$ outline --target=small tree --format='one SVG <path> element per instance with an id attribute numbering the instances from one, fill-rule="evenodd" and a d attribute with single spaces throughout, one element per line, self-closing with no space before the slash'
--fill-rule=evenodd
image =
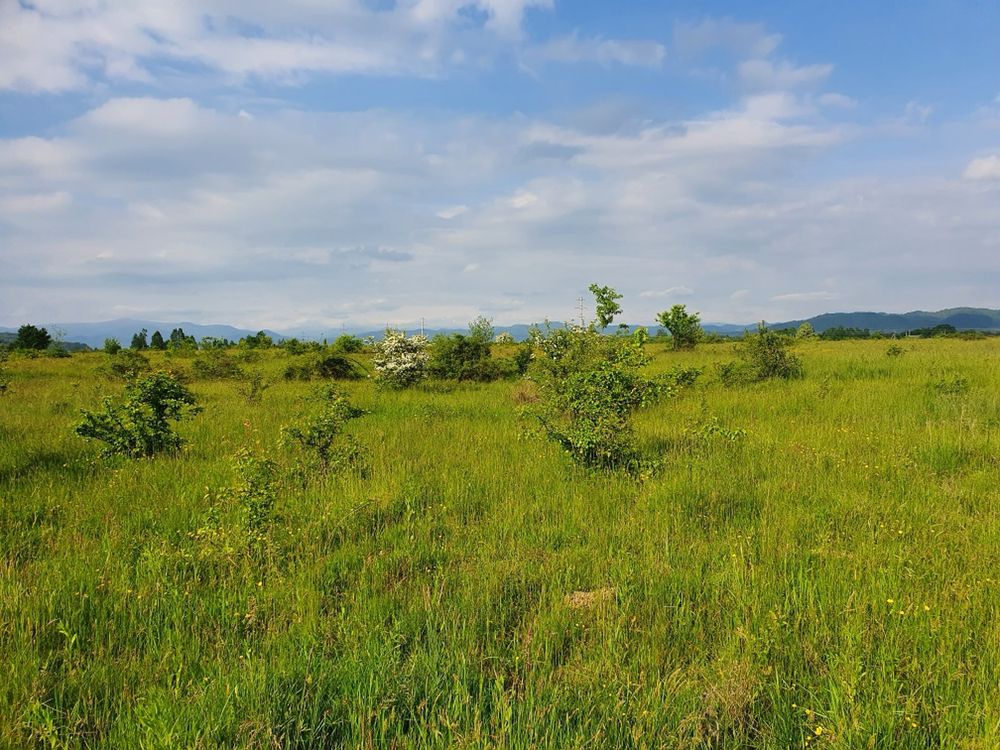
<path id="1" fill-rule="evenodd" d="M 797 328 L 795 336 L 799 341 L 814 340 L 819 338 L 811 324 L 807 321 L 805 321 Z"/>
<path id="2" fill-rule="evenodd" d="M 104 455 L 122 455 L 133 458 L 148 457 L 160 452 L 175 450 L 182 444 L 182 440 L 171 428 L 170 423 L 197 414 L 200 410 L 192 393 L 170 373 L 158 372 L 126 385 L 124 401 L 117 403 L 109 398 L 104 400 L 104 412 L 83 411 L 82 421 L 75 428 L 76 434 L 84 438 L 100 440 L 106 444 Z"/>
<path id="3" fill-rule="evenodd" d="M 770 379 L 789 379 L 802 377 L 804 372 L 801 359 L 788 350 L 795 342 L 794 337 L 769 329 L 761 322 L 756 333 L 746 332 L 742 341 L 736 349 L 743 362 L 722 363 L 719 367 L 719 375 L 724 383 L 730 385 L 748 382 L 757 382 Z"/>
<path id="4" fill-rule="evenodd" d="M 702 330 L 700 324 L 700 316 L 696 313 L 687 313 L 685 304 L 672 305 L 670 310 L 660 312 L 657 316 L 657 322 L 671 333 L 672 341 L 673 350 L 693 349 L 702 336 Z"/>
<path id="5" fill-rule="evenodd" d="M 616 309 L 619 296 L 612 288 L 592 286 L 597 308 L 595 320 L 586 326 L 547 327 L 545 332 L 536 329 L 531 332 L 541 355 L 535 358 L 528 375 L 538 384 L 540 400 L 527 409 L 548 437 L 557 443 L 576 461 L 588 467 L 606 469 L 623 469 L 635 473 L 643 464 L 633 438 L 631 416 L 634 411 L 672 392 L 672 385 L 665 380 L 648 378 L 639 372 L 649 361 L 638 338 L 627 336 L 602 336 L 598 330 L 611 323 L 614 313 L 608 303 Z"/>
<path id="6" fill-rule="evenodd" d="M 365 411 L 352 405 L 344 395 L 332 385 L 326 385 L 317 390 L 312 399 L 320 404 L 318 409 L 304 418 L 300 424 L 282 427 L 282 434 L 285 442 L 298 447 L 316 460 L 322 472 L 359 465 L 362 457 L 361 450 L 352 436 L 343 434 L 347 422 L 363 415 Z"/>
<path id="7" fill-rule="evenodd" d="M 156 330 L 152 335 L 150 342 L 150 348 L 161 351 L 166 349 L 166 343 L 160 331 Z"/>
<path id="8" fill-rule="evenodd" d="M 238 344 L 245 349 L 265 349 L 273 346 L 273 341 L 271 337 L 266 334 L 262 329 L 255 334 L 242 338 Z"/>
<path id="9" fill-rule="evenodd" d="M 147 333 L 147 329 L 143 329 L 135 334 L 134 334 L 131 341 L 130 348 L 134 350 L 144 350 L 148 348 Z"/>
<path id="10" fill-rule="evenodd" d="M 622 312 L 622 308 L 617 301 L 622 299 L 622 295 L 617 293 L 614 289 L 608 286 L 601 287 L 596 284 L 591 284 L 588 288 L 590 292 L 594 295 L 596 303 L 596 323 L 598 327 L 602 329 L 608 327 L 613 322 L 614 318 Z"/>
<path id="11" fill-rule="evenodd" d="M 38 350 L 45 350 L 52 342 L 52 338 L 46 329 L 27 324 L 21 326 L 11 347 L 17 349 Z"/>
<path id="12" fill-rule="evenodd" d="M 121 351 L 122 349 L 120 342 L 115 338 L 105 338 L 103 349 L 108 355 L 114 355 Z"/>
<path id="13" fill-rule="evenodd" d="M 387 329 L 382 340 L 373 344 L 373 365 L 376 372 L 376 378 L 379 384 L 391 388 L 405 388 L 415 384 L 426 377 L 428 360 L 428 339 L 419 335 L 408 337 L 402 331 Z"/>

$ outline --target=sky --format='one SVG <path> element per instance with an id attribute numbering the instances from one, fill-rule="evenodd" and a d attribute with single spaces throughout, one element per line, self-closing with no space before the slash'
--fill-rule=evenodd
<path id="1" fill-rule="evenodd" d="M 781 2 L 498 0 L 0 0 L 0 324 L 139 318 L 277 328 L 461 325 L 482 313 L 499 325 L 571 318 L 592 281 L 622 292 L 625 322 L 651 322 L 658 311 L 681 302 L 711 323 L 798 319 L 826 311 L 939 309 L 956 305 L 1000 307 L 1000 3 L 965 0 Z"/>

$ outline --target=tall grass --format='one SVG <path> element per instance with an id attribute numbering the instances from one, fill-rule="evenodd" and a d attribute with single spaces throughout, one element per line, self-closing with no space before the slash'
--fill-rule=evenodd
<path id="1" fill-rule="evenodd" d="M 654 371 L 681 365 L 707 368 L 701 382 L 636 420 L 643 450 L 666 460 L 659 475 L 639 479 L 582 472 L 552 445 L 524 435 L 511 383 L 381 392 L 366 382 L 345 385 L 353 401 L 370 412 L 348 428 L 368 450 L 369 471 L 283 482 L 265 545 L 243 545 L 238 528 L 212 516 L 220 491 L 233 484 L 232 456 L 245 446 L 288 467 L 293 459 L 280 443 L 280 428 L 294 420 L 311 386 L 279 380 L 285 361 L 279 352 L 246 366 L 276 380 L 257 405 L 246 404 L 231 381 L 193 381 L 205 413 L 178 428 L 188 444 L 179 454 L 138 461 L 108 461 L 71 431 L 79 413 L 122 387 L 100 373 L 105 354 L 8 362 L 12 383 L 0 406 L 0 744 L 12 747 L 730 747 L 994 748 L 1000 745 L 1000 341 L 906 341 L 904 357 L 885 357 L 885 342 L 816 342 L 800 345 L 806 378 L 727 389 L 713 380 L 711 365 L 732 357 L 728 344 L 682 353 L 655 350 Z"/>

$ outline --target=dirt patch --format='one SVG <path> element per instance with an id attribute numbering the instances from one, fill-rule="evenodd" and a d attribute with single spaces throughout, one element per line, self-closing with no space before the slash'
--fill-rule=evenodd
<path id="1" fill-rule="evenodd" d="M 591 609 L 614 601 L 616 593 L 614 588 L 607 587 L 590 591 L 576 591 L 566 595 L 564 599 L 567 606 L 572 609 Z"/>

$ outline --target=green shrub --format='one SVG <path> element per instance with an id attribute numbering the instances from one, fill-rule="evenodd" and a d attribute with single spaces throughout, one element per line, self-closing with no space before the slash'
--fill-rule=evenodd
<path id="1" fill-rule="evenodd" d="M 747 332 L 736 348 L 741 361 L 717 364 L 719 379 L 728 386 L 774 379 L 789 379 L 802 377 L 804 373 L 801 359 L 787 350 L 795 343 L 791 336 L 771 330 L 761 323 L 755 333 Z"/>
<path id="2" fill-rule="evenodd" d="M 82 411 L 83 417 L 75 429 L 75 434 L 88 439 L 95 439 L 105 443 L 104 454 L 132 457 L 145 457 L 179 448 L 183 441 L 171 428 L 170 423 L 198 413 L 200 409 L 195 403 L 195 397 L 172 375 L 162 371 L 126 384 L 124 401 L 117 403 L 111 398 L 105 399 L 103 412 Z"/>
<path id="3" fill-rule="evenodd" d="M 633 412 L 672 392 L 674 386 L 665 378 L 651 379 L 639 372 L 650 361 L 638 339 L 628 336 L 602 336 L 597 329 L 612 323 L 620 297 L 612 288 L 592 286 L 597 306 L 597 318 L 587 326 L 546 327 L 544 334 L 537 326 L 532 331 L 532 338 L 540 352 L 528 374 L 538 385 L 538 398 L 529 402 L 526 411 L 537 421 L 546 436 L 557 443 L 577 462 L 590 468 L 607 469 L 623 469 L 631 473 L 640 473 L 644 464 L 634 441 L 631 419 Z"/>
<path id="4" fill-rule="evenodd" d="M 126 380 L 133 380 L 150 369 L 150 363 L 147 357 L 134 349 L 120 349 L 109 356 L 105 371 L 111 377 Z"/>
<path id="5" fill-rule="evenodd" d="M 103 349 L 108 355 L 113 355 L 121 351 L 122 347 L 119 341 L 115 338 L 106 338 L 104 342 Z"/>
<path id="6" fill-rule="evenodd" d="M 891 344 L 886 351 L 886 356 L 891 357 L 897 357 L 902 356 L 905 352 L 903 348 L 896 344 Z"/>
<path id="7" fill-rule="evenodd" d="M 237 386 L 237 390 L 247 404 L 258 404 L 261 402 L 263 393 L 271 385 L 258 371 L 250 374 L 244 374 L 238 381 Z"/>
<path id="8" fill-rule="evenodd" d="M 347 334 L 343 334 L 333 341 L 332 348 L 335 352 L 346 354 L 362 352 L 365 343 L 358 337 Z"/>
<path id="9" fill-rule="evenodd" d="M 238 379 L 244 376 L 244 372 L 240 367 L 235 358 L 222 349 L 210 349 L 201 353 L 194 359 L 192 366 L 196 375 L 201 378 L 210 379 Z"/>
<path id="10" fill-rule="evenodd" d="M 298 447 L 322 472 L 337 471 L 350 467 L 359 468 L 363 463 L 363 453 L 353 436 L 344 434 L 344 429 L 347 422 L 363 415 L 365 411 L 352 405 L 344 395 L 331 384 L 320 388 L 311 399 L 319 406 L 303 417 L 299 424 L 282 427 L 282 435 L 286 444 Z"/>
<path id="11" fill-rule="evenodd" d="M 299 358 L 288 364 L 284 370 L 283 377 L 287 380 L 310 380 L 316 377 L 353 380 L 363 378 L 366 374 L 355 361 L 344 355 L 336 353 L 328 353 L 318 356 L 312 356 Z"/>

